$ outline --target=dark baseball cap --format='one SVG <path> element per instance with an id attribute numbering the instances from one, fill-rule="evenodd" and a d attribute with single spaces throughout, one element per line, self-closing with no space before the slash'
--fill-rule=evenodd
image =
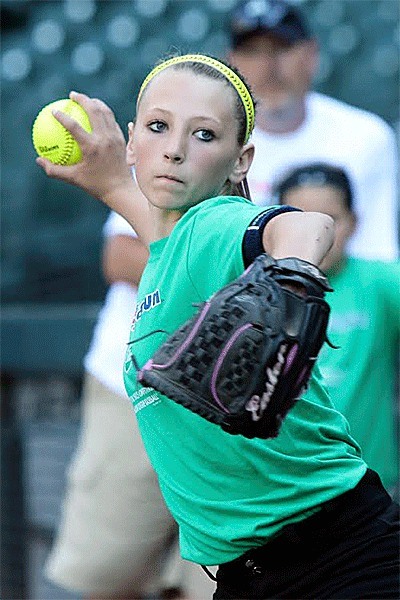
<path id="1" fill-rule="evenodd" d="M 282 0 L 240 0 L 232 12 L 230 23 L 230 30 L 232 41 L 232 45 L 234 48 L 251 35 L 258 33 L 269 32 L 291 44 L 302 40 L 309 39 L 312 37 L 304 18 L 300 12 L 294 5 Z"/>

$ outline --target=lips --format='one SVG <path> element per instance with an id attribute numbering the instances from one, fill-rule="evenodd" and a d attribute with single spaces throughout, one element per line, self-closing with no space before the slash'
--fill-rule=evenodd
<path id="1" fill-rule="evenodd" d="M 178 182 L 179 183 L 183 183 L 183 181 L 175 176 L 173 175 L 165 174 L 155 177 L 158 179 L 166 179 L 172 181 Z"/>

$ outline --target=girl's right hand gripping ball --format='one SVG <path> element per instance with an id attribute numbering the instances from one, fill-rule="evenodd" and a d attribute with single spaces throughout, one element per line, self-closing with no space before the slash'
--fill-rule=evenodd
<path id="1" fill-rule="evenodd" d="M 55 164 L 62 165 L 73 165 L 77 163 L 81 160 L 82 156 L 81 150 L 77 142 L 66 128 L 56 119 L 52 113 L 53 110 L 58 110 L 68 115 L 79 123 L 87 132 L 91 132 L 91 124 L 88 116 L 84 109 L 76 102 L 70 99 L 61 99 L 45 106 L 38 114 L 34 122 L 32 132 L 33 145 L 38 155 L 43 157 Z"/>

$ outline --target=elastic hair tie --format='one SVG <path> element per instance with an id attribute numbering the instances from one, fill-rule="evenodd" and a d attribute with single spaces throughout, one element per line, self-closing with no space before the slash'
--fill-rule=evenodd
<path id="1" fill-rule="evenodd" d="M 246 144 L 254 128 L 255 114 L 255 110 L 253 101 L 250 93 L 247 87 L 237 74 L 227 66 L 218 60 L 208 56 L 200 54 L 189 54 L 171 58 L 153 68 L 153 69 L 145 78 L 140 88 L 137 100 L 139 102 L 146 87 L 153 78 L 162 71 L 170 66 L 187 62 L 192 62 L 201 63 L 212 67 L 226 77 L 227 80 L 232 84 L 239 96 L 244 106 L 246 117 L 246 129 L 245 142 Z"/>

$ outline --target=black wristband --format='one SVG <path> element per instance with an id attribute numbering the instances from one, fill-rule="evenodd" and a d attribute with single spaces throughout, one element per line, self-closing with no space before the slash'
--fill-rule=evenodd
<path id="1" fill-rule="evenodd" d="M 300 209 L 287 205 L 283 205 L 277 208 L 269 208 L 257 215 L 247 228 L 243 237 L 242 246 L 242 252 L 245 269 L 261 254 L 265 252 L 262 241 L 263 232 L 268 222 L 277 215 L 287 212 L 304 212 Z"/>

